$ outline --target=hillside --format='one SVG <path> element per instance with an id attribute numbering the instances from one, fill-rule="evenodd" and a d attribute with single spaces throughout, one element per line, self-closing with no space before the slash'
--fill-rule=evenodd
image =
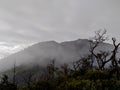
<path id="1" fill-rule="evenodd" d="M 54 41 L 41 42 L 31 46 L 19 52 L 9 56 L 5 58 L 0 61 L 0 71 L 9 69 L 13 67 L 14 63 L 16 63 L 16 67 L 17 66 L 25 64 L 24 65 L 26 64 L 29 65 L 30 63 L 33 64 L 33 63 L 35 64 L 39 64 L 41 66 L 47 65 L 51 59 L 52 60 L 55 59 L 57 63 L 57 64 L 68 63 L 78 60 L 82 57 L 86 56 L 89 52 L 89 40 L 85 39 L 79 39 L 74 41 L 70 41 L 59 43 L 58 43 Z M 101 43 L 99 47 L 98 47 L 96 51 L 105 50 L 103 51 L 108 51 L 112 49 L 112 45 L 105 43 Z"/>

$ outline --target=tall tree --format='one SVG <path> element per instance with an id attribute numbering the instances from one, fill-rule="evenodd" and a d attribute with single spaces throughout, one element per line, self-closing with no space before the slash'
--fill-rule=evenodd
<path id="1" fill-rule="evenodd" d="M 108 31 L 104 30 L 102 31 L 100 30 L 95 32 L 95 37 L 94 35 L 93 40 L 90 40 L 90 50 L 89 50 L 91 54 L 91 56 L 92 56 L 94 60 L 93 63 L 95 63 L 96 61 L 99 70 L 103 70 L 106 64 L 112 60 L 106 58 L 108 57 L 109 56 L 109 52 L 104 52 L 106 51 L 102 52 L 104 51 L 99 51 L 97 54 L 96 49 L 101 43 L 105 43 L 103 42 L 105 41 L 109 38 L 107 37 L 106 36 L 106 32 Z"/>

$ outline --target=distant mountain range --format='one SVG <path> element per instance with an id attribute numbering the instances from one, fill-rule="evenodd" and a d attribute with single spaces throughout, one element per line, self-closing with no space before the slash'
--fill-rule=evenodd
<path id="1" fill-rule="evenodd" d="M 68 41 L 60 43 L 58 43 L 54 41 L 41 42 L 31 46 L 19 52 L 9 56 L 1 60 L 0 61 L 0 71 L 9 69 L 13 67 L 15 63 L 17 65 L 15 66 L 26 65 L 33 64 L 37 64 L 41 66 L 47 65 L 50 61 L 54 59 L 55 61 L 56 59 L 56 63 L 59 64 L 66 63 L 70 63 L 74 61 L 79 60 L 80 58 L 85 56 L 89 54 L 90 43 L 89 40 L 85 39 L 77 39 L 79 40 L 72 41 Z M 96 52 L 99 52 L 100 50 L 105 51 L 111 51 L 113 47 L 111 44 L 105 43 L 101 43 L 97 49 L 96 48 Z"/>

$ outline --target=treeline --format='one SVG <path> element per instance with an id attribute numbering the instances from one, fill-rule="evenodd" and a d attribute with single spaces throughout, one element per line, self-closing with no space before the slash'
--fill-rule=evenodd
<path id="1" fill-rule="evenodd" d="M 23 78 L 24 82 L 24 84 L 20 84 L 16 82 L 17 72 L 14 66 L 14 70 L 13 81 L 11 84 L 9 81 L 7 75 L 4 75 L 2 79 L 1 78 L 0 90 L 116 90 L 120 90 L 120 59 L 117 55 L 120 44 L 120 43 L 116 43 L 116 39 L 114 38 L 112 38 L 113 46 L 113 50 L 109 51 L 110 52 L 104 51 L 96 51 L 99 46 L 104 43 L 107 39 L 106 34 L 106 30 L 102 31 L 96 31 L 95 34 L 96 34 L 89 43 L 90 45 L 89 55 L 87 55 L 79 60 L 75 61 L 70 64 L 64 64 L 60 66 L 57 66 L 55 62 L 55 60 L 51 60 L 51 62 L 47 65 L 46 69 L 37 75 L 33 75 L 35 74 L 31 71 L 28 71 L 27 75 L 23 77 L 24 76 L 20 76 Z"/>

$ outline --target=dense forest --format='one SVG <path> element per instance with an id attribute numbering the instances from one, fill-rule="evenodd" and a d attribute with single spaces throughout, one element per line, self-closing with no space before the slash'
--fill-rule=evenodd
<path id="1" fill-rule="evenodd" d="M 23 79 L 24 83 L 18 83 L 16 79 L 18 73 L 17 72 L 17 66 L 16 68 L 14 64 L 13 74 L 13 78 L 12 83 L 9 79 L 9 75 L 5 74 L 2 75 L 0 85 L 0 90 L 120 90 L 120 59 L 117 55 L 117 53 L 119 49 L 120 43 L 117 43 L 116 39 L 114 38 L 112 38 L 113 45 L 113 49 L 111 52 L 107 52 L 103 51 L 96 52 L 96 48 L 98 48 L 100 44 L 105 42 L 108 38 L 107 36 L 106 38 L 106 30 L 102 31 L 97 31 L 96 30 L 95 35 L 90 41 L 90 48 L 89 50 L 90 54 L 85 56 L 74 62 L 68 64 L 66 63 L 62 65 L 58 66 L 56 64 L 55 59 L 49 61 L 51 62 L 44 68 L 44 71 L 38 71 L 40 72 L 38 75 L 34 76 L 34 74 L 32 71 L 28 71 L 28 73 L 25 77 L 21 76 Z"/>

